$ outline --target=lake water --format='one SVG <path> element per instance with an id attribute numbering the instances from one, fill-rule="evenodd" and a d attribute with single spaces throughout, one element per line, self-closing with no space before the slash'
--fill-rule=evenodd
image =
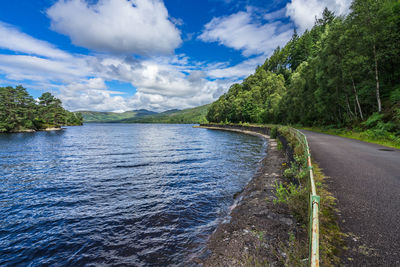
<path id="1" fill-rule="evenodd" d="M 219 222 L 227 218 L 234 194 L 242 189 L 254 174 L 260 161 L 265 156 L 266 142 L 257 137 L 235 133 L 194 128 L 190 125 L 136 124 L 87 124 L 81 127 L 67 127 L 63 131 L 13 134 L 0 134 L 0 266 L 28 265 L 33 266 L 83 266 L 114 265 L 145 266 L 185 265 L 204 248 L 207 239 Z"/>

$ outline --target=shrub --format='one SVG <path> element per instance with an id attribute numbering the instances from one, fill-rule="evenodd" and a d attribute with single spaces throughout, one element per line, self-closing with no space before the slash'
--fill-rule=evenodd
<path id="1" fill-rule="evenodd" d="M 293 183 L 289 183 L 285 185 L 281 183 L 276 183 L 275 186 L 277 199 L 274 200 L 274 204 L 280 203 L 282 204 L 286 204 L 291 212 L 296 218 L 300 223 L 306 224 L 308 219 L 308 205 L 305 203 L 308 203 L 308 189 L 302 186 L 298 186 Z"/>
<path id="2" fill-rule="evenodd" d="M 390 93 L 390 99 L 393 104 L 399 103 L 400 101 L 400 87 L 398 88 L 397 88 Z"/>
<path id="3" fill-rule="evenodd" d="M 283 150 L 283 146 L 282 142 L 278 140 L 277 143 L 277 149 L 281 151 Z"/>
<path id="4" fill-rule="evenodd" d="M 288 191 L 287 191 L 286 187 L 284 187 L 282 183 L 279 183 L 275 182 L 275 186 L 276 194 L 277 199 L 274 199 L 274 204 L 283 203 L 283 204 L 287 204 L 288 195 Z"/>
<path id="5" fill-rule="evenodd" d="M 270 137 L 274 139 L 276 139 L 278 135 L 278 128 L 277 126 L 273 126 L 270 130 Z"/>
<path id="6" fill-rule="evenodd" d="M 361 124 L 368 128 L 372 128 L 376 126 L 380 122 L 382 122 L 382 119 L 384 115 L 376 112 L 377 113 L 374 113 L 364 122 Z"/>

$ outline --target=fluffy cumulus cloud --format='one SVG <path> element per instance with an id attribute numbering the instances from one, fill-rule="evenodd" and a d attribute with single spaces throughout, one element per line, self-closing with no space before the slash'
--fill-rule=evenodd
<path id="1" fill-rule="evenodd" d="M 230 84 L 238 80 L 238 76 L 230 74 L 226 63 L 219 64 L 205 65 L 198 62 L 192 62 L 186 55 L 164 56 L 158 56 L 139 60 L 131 56 L 111 55 L 102 54 L 93 56 L 72 54 L 63 51 L 48 43 L 36 39 L 21 32 L 7 25 L 7 31 L 9 39 L 22 38 L 29 41 L 19 46 L 14 50 L 4 40 L 1 47 L 19 53 L 7 54 L 0 54 L 0 72 L 6 79 L 0 83 L 14 84 L 24 80 L 31 84 L 27 87 L 47 91 L 51 91 L 62 100 L 66 108 L 73 110 L 124 111 L 144 108 L 159 111 L 176 108 L 188 108 L 209 103 L 213 101 L 229 88 Z M 105 82 L 114 80 L 129 83 L 135 88 L 137 92 L 127 93 L 110 90 Z M 226 68 L 225 73 L 213 74 L 214 69 Z M 29 46 L 32 44 L 40 44 L 36 47 Z M 243 72 L 239 76 L 243 77 Z"/>
<path id="2" fill-rule="evenodd" d="M 222 45 L 233 48 L 237 50 L 241 50 L 244 56 L 259 55 L 269 55 L 278 45 L 282 45 L 289 40 L 293 32 L 290 26 L 286 25 L 279 21 L 274 21 L 270 23 L 264 23 L 254 21 L 254 14 L 250 8 L 246 12 L 242 11 L 228 16 L 213 18 L 210 22 L 206 24 L 204 30 L 198 38 L 203 41 L 208 42 L 217 42 Z M 275 18 L 277 14 L 270 14 L 270 18 Z"/>
<path id="3" fill-rule="evenodd" d="M 61 98 L 65 107 L 72 110 L 86 110 L 109 111 L 121 112 L 129 109 L 123 97 L 115 94 L 121 94 L 121 92 L 116 92 L 108 90 L 107 86 L 102 78 L 90 78 L 92 79 L 83 80 L 79 82 L 74 82 L 60 87 L 57 96 Z"/>
<path id="4" fill-rule="evenodd" d="M 163 54 L 171 54 L 181 43 L 180 32 L 168 18 L 168 12 L 161 0 L 101 0 L 94 4 L 89 4 L 83 0 L 60 0 L 47 10 L 47 14 L 51 21 L 51 28 L 58 32 L 69 36 L 74 44 L 80 46 L 102 52 L 121 53 L 131 53 L 144 55 Z"/>
<path id="5" fill-rule="evenodd" d="M 207 72 L 191 65 L 187 65 L 187 59 L 174 57 L 170 58 L 157 58 L 150 60 L 139 61 L 128 58 L 123 59 L 107 57 L 97 62 L 99 74 L 107 80 L 117 79 L 117 80 L 131 83 L 136 89 L 136 93 L 131 97 L 112 96 L 112 92 L 103 89 L 105 87 L 98 83 L 97 90 L 87 87 L 88 83 L 83 83 L 82 86 L 90 91 L 91 95 L 94 99 L 103 99 L 102 109 L 109 110 L 113 106 L 115 110 L 129 110 L 142 108 L 160 111 L 175 108 L 187 108 L 209 103 L 213 101 L 223 93 L 234 80 L 232 79 L 224 79 L 212 81 L 207 79 Z M 81 86 L 70 85 L 71 87 L 61 91 L 63 100 L 67 98 L 67 94 L 72 92 L 72 87 L 79 88 L 76 92 L 69 96 L 71 100 L 67 104 L 74 110 L 80 109 L 72 99 L 86 99 L 86 92 L 83 97 L 78 95 L 85 91 Z M 91 106 L 90 103 L 85 102 L 81 106 Z M 97 93 L 97 97 L 92 96 Z M 100 106 L 95 109 L 99 110 Z"/>
<path id="6" fill-rule="evenodd" d="M 176 108 L 188 108 L 209 103 L 219 97 L 229 85 L 230 81 L 211 81 L 207 80 L 203 71 L 193 71 L 187 76 L 167 65 L 158 65 L 154 62 L 145 62 L 136 69 L 130 71 L 128 76 L 124 71 L 130 68 L 126 62 L 120 61 L 116 67 L 112 70 L 110 65 L 105 62 L 103 66 L 105 71 L 102 75 L 106 78 L 93 78 L 76 82 L 60 87 L 58 95 L 63 101 L 65 106 L 72 110 L 81 110 L 116 111 L 116 112 L 143 108 L 151 110 L 160 111 Z M 127 97 L 123 97 L 121 92 L 109 90 L 104 81 L 108 77 L 131 82 L 135 86 L 137 91 L 133 96 Z M 165 72 L 168 68 L 169 72 Z M 113 75 L 109 75 L 112 71 Z"/>
<path id="7" fill-rule="evenodd" d="M 286 21 L 288 17 L 295 25 L 300 33 L 311 28 L 315 22 L 315 17 L 320 18 L 325 7 L 332 11 L 337 15 L 344 15 L 348 13 L 351 4 L 351 0 L 292 0 L 283 8 L 260 16 L 260 10 L 248 6 L 246 11 L 242 11 L 226 16 L 213 18 L 210 22 L 206 24 L 202 32 L 197 38 L 205 42 L 217 42 L 222 45 L 241 51 L 245 57 L 256 55 L 260 55 L 269 56 L 276 47 L 284 45 L 290 38 L 293 32 L 294 25 Z"/>
<path id="8" fill-rule="evenodd" d="M 312 28 L 315 22 L 315 17 L 320 18 L 323 11 L 325 7 L 332 11 L 337 15 L 343 15 L 349 13 L 349 8 L 351 4 L 351 0 L 292 0 L 286 7 L 286 15 L 289 16 L 296 25 L 301 33 L 305 30 Z"/>

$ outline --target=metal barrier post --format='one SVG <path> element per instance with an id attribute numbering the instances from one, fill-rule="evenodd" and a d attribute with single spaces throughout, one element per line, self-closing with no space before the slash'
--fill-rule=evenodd
<path id="1" fill-rule="evenodd" d="M 319 216 L 319 212 L 320 196 L 315 195 L 311 195 L 310 198 L 312 209 L 310 221 L 311 229 L 310 250 L 310 266 L 319 266 Z"/>
<path id="2" fill-rule="evenodd" d="M 309 265 L 313 267 L 319 267 L 319 213 L 320 197 L 316 193 L 316 188 L 314 180 L 313 169 L 311 160 L 311 156 L 309 148 L 307 139 L 305 135 L 296 129 L 291 128 L 295 131 L 295 135 L 298 141 L 304 145 L 305 154 L 307 162 L 307 167 L 309 171 L 310 184 L 311 190 L 310 195 L 309 214 L 310 212 L 309 221 Z"/>

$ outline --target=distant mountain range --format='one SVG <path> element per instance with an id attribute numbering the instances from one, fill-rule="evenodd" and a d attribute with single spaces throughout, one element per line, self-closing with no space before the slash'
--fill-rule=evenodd
<path id="1" fill-rule="evenodd" d="M 82 114 L 84 122 L 88 123 L 95 122 L 120 123 L 202 123 L 206 122 L 206 115 L 208 111 L 210 104 L 194 108 L 181 110 L 175 109 L 159 113 L 143 109 L 124 112 L 123 113 L 107 112 L 83 111 L 77 111 Z"/>

